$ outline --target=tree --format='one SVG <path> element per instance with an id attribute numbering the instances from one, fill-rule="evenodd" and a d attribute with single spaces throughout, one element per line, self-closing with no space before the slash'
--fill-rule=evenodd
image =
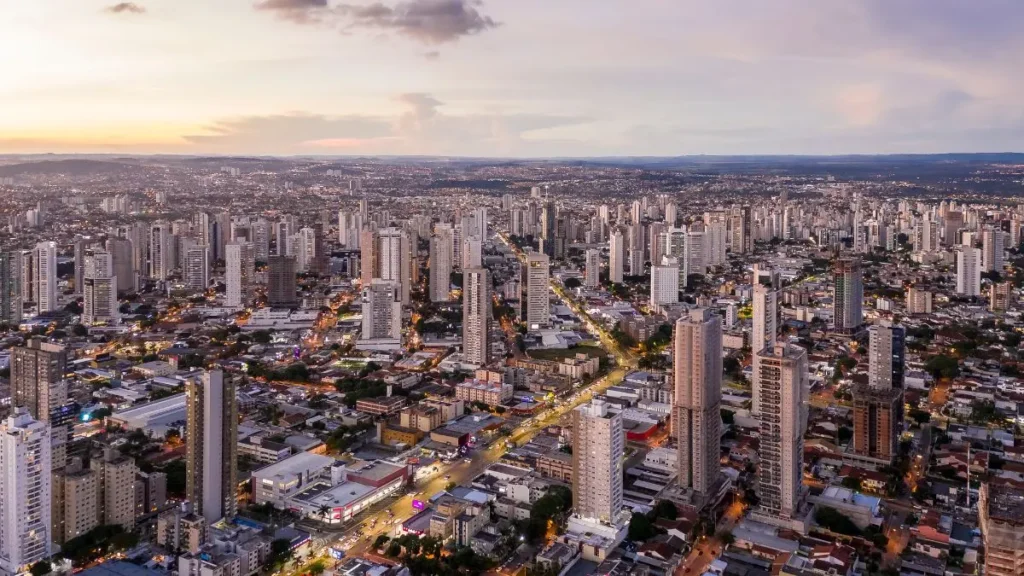
<path id="1" fill-rule="evenodd" d="M 730 410 L 722 408 L 724 409 L 720 409 L 721 418 L 723 423 L 727 425 L 732 425 L 735 419 L 734 412 Z"/>
<path id="2" fill-rule="evenodd" d="M 49 561 L 44 559 L 37 562 L 33 564 L 30 568 L 30 573 L 34 576 L 44 576 L 48 574 L 52 571 L 52 567 Z"/>
<path id="3" fill-rule="evenodd" d="M 844 426 L 840 426 L 837 431 L 837 439 L 839 444 L 846 444 L 851 439 L 853 435 L 853 431 L 848 427 Z"/>
<path id="4" fill-rule="evenodd" d="M 264 565 L 264 569 L 269 572 L 275 572 L 281 569 L 292 557 L 293 553 L 291 547 L 291 540 L 280 538 L 271 541 L 271 549 L 267 561 Z"/>
<path id="5" fill-rule="evenodd" d="M 959 364 L 956 358 L 943 355 L 935 355 L 927 360 L 925 366 L 925 370 L 931 374 L 935 379 L 944 378 L 950 379 L 955 378 L 959 375 Z"/>
<path id="6" fill-rule="evenodd" d="M 726 546 L 732 545 L 735 541 L 735 537 L 731 531 L 723 531 L 719 532 L 717 536 L 720 541 Z"/>
<path id="7" fill-rule="evenodd" d="M 84 337 L 88 335 L 89 331 L 87 327 L 79 323 L 73 325 L 71 330 L 73 335 L 77 337 Z"/>
<path id="8" fill-rule="evenodd" d="M 578 278 L 572 277 L 574 278 L 568 278 L 564 283 L 565 287 L 570 290 L 578 288 L 583 284 Z"/>
<path id="9" fill-rule="evenodd" d="M 637 542 L 643 542 L 658 534 L 658 529 L 647 516 L 643 514 L 636 513 L 632 515 L 628 529 L 628 533 L 627 538 L 632 541 Z"/>
<path id="10" fill-rule="evenodd" d="M 379 550 L 381 548 L 390 540 L 390 537 L 385 534 L 380 534 L 374 542 L 373 547 L 375 550 Z"/>
<path id="11" fill-rule="evenodd" d="M 850 489 L 856 491 L 860 491 L 862 487 L 862 481 L 860 478 L 852 476 L 848 476 L 842 479 L 842 486 Z"/>
<path id="12" fill-rule="evenodd" d="M 833 508 L 824 506 L 815 509 L 815 520 L 817 524 L 832 532 L 853 536 L 859 536 L 861 533 L 860 529 L 845 515 Z"/>
<path id="13" fill-rule="evenodd" d="M 661 518 L 665 518 L 669 520 L 676 520 L 678 516 L 678 510 L 675 504 L 668 500 L 659 500 L 656 504 L 651 513 L 654 515 L 654 519 Z"/>
<path id="14" fill-rule="evenodd" d="M 924 410 L 916 409 L 911 409 L 908 414 L 910 418 L 917 422 L 919 425 L 924 424 L 929 422 L 931 418 L 930 412 Z"/>
<path id="15" fill-rule="evenodd" d="M 265 330 L 258 330 L 252 334 L 252 338 L 254 342 L 261 344 L 268 344 L 271 340 L 271 335 L 269 331 Z"/>

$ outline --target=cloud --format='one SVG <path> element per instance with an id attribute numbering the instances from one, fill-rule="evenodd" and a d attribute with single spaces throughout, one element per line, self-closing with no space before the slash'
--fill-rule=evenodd
<path id="1" fill-rule="evenodd" d="M 230 118 L 217 121 L 208 126 L 203 134 L 186 135 L 183 140 L 203 152 L 238 152 L 264 154 L 349 153 L 372 154 L 428 154 L 495 155 L 525 154 L 536 141 L 544 142 L 543 130 L 586 123 L 591 120 L 585 117 L 516 113 L 450 114 L 443 112 L 444 103 L 427 93 L 406 93 L 395 98 L 402 111 L 392 116 L 358 115 L 332 116 L 304 113 Z"/>
<path id="2" fill-rule="evenodd" d="M 482 3 L 478 0 L 407 0 L 390 6 L 376 1 L 369 4 L 340 3 L 332 6 L 328 0 L 263 0 L 254 5 L 256 9 L 275 13 L 279 18 L 301 24 L 320 24 L 334 26 L 346 31 L 359 28 L 389 31 L 427 45 L 436 45 L 456 41 L 465 36 L 473 35 L 499 26 L 498 22 L 480 12 L 478 8 Z"/>
<path id="3" fill-rule="evenodd" d="M 328 0 L 263 0 L 254 5 L 256 9 L 275 13 L 279 18 L 301 24 L 309 24 L 322 23 L 325 17 L 329 15 Z"/>
<path id="4" fill-rule="evenodd" d="M 481 14 L 477 8 L 481 3 L 473 0 L 412 0 L 389 7 L 379 2 L 364 6 L 349 4 L 339 4 L 336 9 L 339 14 L 348 19 L 348 26 L 356 28 L 374 28 L 392 31 L 426 44 L 439 44 L 456 41 L 462 37 L 476 34 L 497 27 L 498 23 L 491 18 Z"/>
<path id="5" fill-rule="evenodd" d="M 112 14 L 142 14 L 146 12 L 146 8 L 134 2 L 121 2 L 107 7 L 105 11 Z"/>

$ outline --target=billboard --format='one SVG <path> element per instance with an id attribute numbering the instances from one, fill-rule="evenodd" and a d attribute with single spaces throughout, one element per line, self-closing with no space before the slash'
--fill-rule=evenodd
<path id="1" fill-rule="evenodd" d="M 426 507 L 424 502 L 423 501 L 414 499 L 412 502 L 412 507 L 417 510 L 424 510 Z"/>

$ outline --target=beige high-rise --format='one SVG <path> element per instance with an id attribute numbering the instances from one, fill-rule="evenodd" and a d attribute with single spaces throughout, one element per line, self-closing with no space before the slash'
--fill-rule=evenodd
<path id="1" fill-rule="evenodd" d="M 720 412 L 722 368 L 722 342 L 720 318 L 707 309 L 696 309 L 676 322 L 674 341 L 674 364 L 675 402 L 673 422 L 679 445 L 677 462 L 679 485 L 706 496 L 717 480 L 720 472 L 720 452 L 721 418 Z"/>
<path id="2" fill-rule="evenodd" d="M 107 450 L 103 456 L 92 460 L 90 466 L 97 476 L 98 503 L 99 509 L 98 514 L 101 525 L 119 525 L 129 531 L 134 525 L 136 513 L 135 506 L 135 477 L 138 470 L 133 459 L 120 454 L 115 450 Z"/>
<path id="3" fill-rule="evenodd" d="M 521 299 L 524 307 L 523 319 L 529 328 L 549 326 L 550 320 L 549 282 L 550 278 L 550 259 L 546 254 L 535 252 L 528 252 L 522 270 L 521 289 L 524 293 Z"/>
<path id="4" fill-rule="evenodd" d="M 99 512 L 98 501 L 99 491 L 96 472 L 89 469 L 83 469 L 80 458 L 72 458 L 65 470 L 54 473 L 51 488 L 52 502 L 53 531 L 54 541 L 59 544 L 84 534 L 99 525 Z"/>
<path id="5" fill-rule="evenodd" d="M 238 421 L 235 385 L 231 378 L 225 378 L 222 370 L 206 371 L 200 379 L 192 379 L 186 382 L 186 499 L 191 502 L 196 512 L 212 523 L 226 517 L 231 518 L 237 513 L 237 429 Z"/>
<path id="6" fill-rule="evenodd" d="M 979 491 L 978 514 L 979 527 L 982 531 L 985 554 L 984 572 L 986 576 L 1024 576 L 1024 492 L 1008 486 L 1001 486 L 983 483 Z"/>
<path id="7" fill-rule="evenodd" d="M 36 339 L 28 340 L 27 347 L 15 347 L 12 352 L 10 369 L 11 399 L 13 405 L 25 407 L 29 415 L 36 420 L 49 423 L 51 430 L 51 460 L 54 471 L 63 469 L 66 464 L 66 444 L 70 435 L 69 426 L 60 419 L 60 409 L 67 401 L 67 385 L 64 378 L 67 362 L 67 352 L 63 347 Z"/>
<path id="8" fill-rule="evenodd" d="M 803 436 L 806 425 L 807 376 L 807 353 L 803 348 L 778 342 L 772 350 L 764 350 L 758 356 L 756 364 L 761 385 L 759 488 L 758 495 L 760 499 L 759 512 L 768 516 L 786 519 L 792 518 L 798 507 L 802 476 Z"/>
<path id="9" fill-rule="evenodd" d="M 595 519 L 605 522 L 613 522 L 623 507 L 623 475 L 622 460 L 625 440 L 621 414 L 611 412 L 608 405 L 598 398 L 573 410 L 573 452 L 572 456 L 573 474 L 573 507 L 576 514 L 582 517 Z"/>
<path id="10" fill-rule="evenodd" d="M 488 327 L 491 308 L 491 289 L 490 278 L 487 270 L 483 268 L 466 268 L 463 273 L 463 353 L 466 361 L 483 367 L 489 362 L 490 356 L 488 333 Z"/>

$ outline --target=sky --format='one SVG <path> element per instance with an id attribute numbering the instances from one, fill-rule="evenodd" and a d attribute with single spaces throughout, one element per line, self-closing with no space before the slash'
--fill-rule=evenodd
<path id="1" fill-rule="evenodd" d="M 0 47 L 0 153 L 135 153 L 301 155 L 436 155 L 516 157 L 730 154 L 859 154 L 1024 151 L 1024 0 L 133 0 L 0 0 L 4 23 Z"/>

